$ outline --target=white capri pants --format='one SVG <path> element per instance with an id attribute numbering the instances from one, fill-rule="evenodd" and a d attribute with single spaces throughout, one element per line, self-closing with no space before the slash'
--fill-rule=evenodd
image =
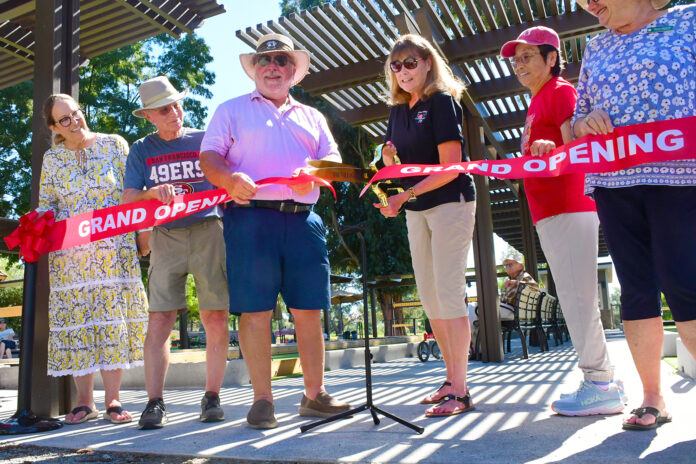
<path id="1" fill-rule="evenodd" d="M 473 234 L 475 219 L 476 201 L 455 203 L 446 203 L 424 211 L 406 211 L 406 218 L 410 248 L 416 283 L 423 307 L 429 319 L 452 319 L 468 316 L 466 299 L 466 279 L 467 259 Z"/>
<path id="2" fill-rule="evenodd" d="M 585 380 L 604 382 L 613 381 L 613 367 L 610 362 L 598 304 L 597 256 L 598 252 L 598 234 L 599 220 L 595 212 L 578 212 L 556 215 L 539 221 L 536 226 L 541 245 L 553 275 L 559 299 L 573 345 L 578 353 L 579 367 L 584 373 Z"/>

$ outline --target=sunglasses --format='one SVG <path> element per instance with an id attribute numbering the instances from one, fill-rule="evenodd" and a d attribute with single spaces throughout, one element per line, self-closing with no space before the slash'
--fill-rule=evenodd
<path id="1" fill-rule="evenodd" d="M 256 62 L 262 67 L 266 67 L 273 61 L 277 66 L 281 67 L 285 67 L 291 61 L 289 56 L 284 54 L 272 55 L 263 54 L 257 58 Z"/>
<path id="2" fill-rule="evenodd" d="M 160 116 L 164 116 L 168 115 L 171 111 L 175 111 L 181 108 L 180 103 L 181 102 L 177 101 L 165 106 L 152 109 L 151 111 L 153 111 L 157 112 Z"/>
<path id="3" fill-rule="evenodd" d="M 71 124 L 74 119 L 76 123 L 80 121 L 79 120 L 83 119 L 83 114 L 81 109 L 77 109 L 69 115 L 61 118 L 58 121 L 59 124 L 64 127 L 69 127 Z"/>
<path id="4" fill-rule="evenodd" d="M 393 61 L 389 64 L 390 69 L 395 73 L 397 73 L 401 71 L 403 67 L 409 70 L 416 69 L 419 61 L 422 61 L 422 57 L 417 59 L 412 57 L 409 57 L 402 61 L 397 60 Z"/>

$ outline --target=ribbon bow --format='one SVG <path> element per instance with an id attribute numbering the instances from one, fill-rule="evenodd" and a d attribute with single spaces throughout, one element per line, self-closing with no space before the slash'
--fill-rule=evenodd
<path id="1" fill-rule="evenodd" d="M 9 250 L 20 246 L 19 254 L 27 262 L 35 262 L 39 260 L 39 255 L 47 253 L 50 248 L 50 243 L 46 238 L 55 225 L 55 219 L 53 211 L 47 211 L 40 215 L 36 210 L 19 217 L 19 226 L 8 236 L 4 238 Z"/>

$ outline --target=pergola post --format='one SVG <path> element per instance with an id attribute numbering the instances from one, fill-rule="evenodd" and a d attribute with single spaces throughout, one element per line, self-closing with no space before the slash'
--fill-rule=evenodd
<path id="1" fill-rule="evenodd" d="M 473 243 L 478 301 L 482 362 L 502 362 L 504 358 L 503 345 L 500 328 L 499 305 L 493 236 L 493 228 L 489 182 L 488 177 L 475 174 L 474 179 L 476 190 L 476 222 L 474 230 Z M 472 160 L 480 160 L 484 159 L 483 153 L 484 143 L 480 121 L 465 108 L 466 138 L 469 153 Z"/>
<path id="2" fill-rule="evenodd" d="M 35 58 L 33 85 L 32 161 L 31 210 L 38 206 L 39 185 L 44 152 L 50 147 L 51 134 L 42 117 L 42 104 L 49 95 L 58 92 L 71 94 L 77 101 L 79 74 L 79 0 L 44 0 L 36 3 Z M 48 307 L 49 284 L 47 259 L 44 254 L 35 266 L 28 266 L 25 272 L 25 286 L 33 280 L 28 275 L 35 269 L 35 288 L 25 287 L 25 292 L 34 292 L 34 308 L 24 308 L 23 321 L 35 321 L 32 347 L 24 346 L 23 350 L 31 350 L 33 361 L 22 368 L 31 369 L 31 381 L 28 386 L 21 381 L 28 377 L 20 375 L 19 396 L 20 409 L 30 409 L 40 416 L 54 416 L 68 411 L 71 406 L 72 381 L 69 377 L 56 378 L 47 376 Z"/>
<path id="3" fill-rule="evenodd" d="M 523 186 L 520 186 L 518 199 L 520 216 L 522 241 L 523 245 L 523 250 L 525 261 L 525 270 L 539 283 L 538 268 L 538 260 L 536 250 L 536 244 L 535 233 L 528 202 L 526 196 Z"/>

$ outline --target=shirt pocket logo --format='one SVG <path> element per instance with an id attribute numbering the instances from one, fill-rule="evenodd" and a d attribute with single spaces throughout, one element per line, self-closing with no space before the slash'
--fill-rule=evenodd
<path id="1" fill-rule="evenodd" d="M 420 111 L 416 114 L 415 119 L 415 121 L 420 124 L 424 122 L 426 120 L 428 113 L 428 111 Z"/>

